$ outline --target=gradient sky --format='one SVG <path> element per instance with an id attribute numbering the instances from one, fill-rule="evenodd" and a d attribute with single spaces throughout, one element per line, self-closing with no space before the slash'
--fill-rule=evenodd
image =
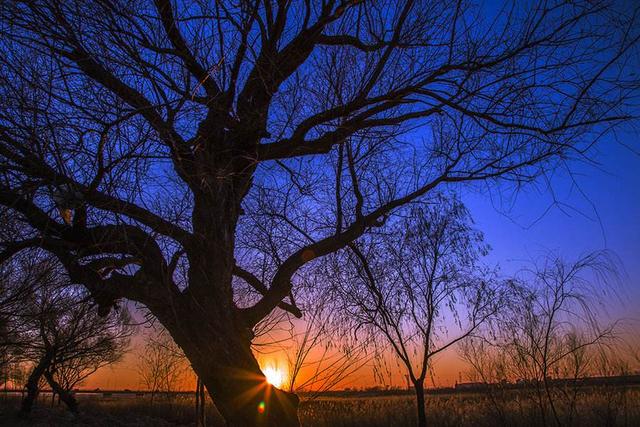
<path id="1" fill-rule="evenodd" d="M 602 142 L 592 156 L 599 163 L 595 165 L 574 162 L 570 166 L 573 178 L 563 171 L 558 171 L 550 180 L 550 190 L 541 182 L 535 187 L 528 187 L 520 191 L 511 200 L 500 202 L 497 190 L 490 193 L 468 193 L 462 196 L 476 221 L 478 228 L 484 232 L 487 242 L 494 248 L 488 258 L 490 262 L 498 263 L 504 273 L 513 273 L 526 263 L 551 251 L 569 260 L 573 260 L 589 252 L 606 249 L 618 257 L 624 268 L 619 298 L 614 298 L 608 303 L 609 315 L 615 317 L 629 317 L 640 322 L 640 266 L 637 261 L 640 248 L 640 155 L 629 148 L 638 146 L 637 137 L 629 133 L 623 136 L 616 142 L 611 139 Z"/>
<path id="2" fill-rule="evenodd" d="M 460 195 L 469 208 L 479 229 L 483 231 L 492 251 L 485 261 L 491 264 L 498 264 L 505 275 L 512 274 L 533 260 L 551 252 L 569 260 L 573 260 L 592 251 L 607 249 L 615 254 L 623 264 L 622 285 L 606 304 L 608 318 L 626 318 L 631 327 L 627 329 L 635 341 L 640 341 L 640 267 L 637 260 L 640 249 L 640 155 L 625 146 L 638 147 L 637 137 L 630 133 L 623 136 L 616 142 L 612 138 L 602 142 L 591 157 L 599 162 L 595 165 L 575 162 L 569 165 L 573 178 L 564 171 L 556 171 L 549 181 L 550 188 L 542 181 L 534 186 L 528 186 L 514 194 L 506 189 L 486 191 L 465 191 Z M 136 370 L 137 355 L 135 350 L 126 356 L 123 362 L 111 368 L 104 368 L 87 381 L 85 388 L 119 389 L 141 387 Z M 437 386 L 452 385 L 465 369 L 454 350 L 439 357 L 435 365 Z M 373 373 L 365 368 L 351 379 L 354 386 L 371 386 L 374 382 Z M 262 358 L 267 363 L 284 364 L 282 354 L 273 354 Z M 396 373 L 391 383 L 402 386 L 404 378 Z M 135 339 L 134 348 L 141 340 Z"/>
<path id="3" fill-rule="evenodd" d="M 459 194 L 470 210 L 478 229 L 484 232 L 486 241 L 493 249 L 485 261 L 493 265 L 499 265 L 503 274 L 510 275 L 536 259 L 553 252 L 570 261 L 591 252 L 606 249 L 618 257 L 624 270 L 621 274 L 622 286 L 605 302 L 608 319 L 626 318 L 631 327 L 626 329 L 634 341 L 640 343 L 640 266 L 639 262 L 640 244 L 640 144 L 637 131 L 628 131 L 602 140 L 590 153 L 593 164 L 582 162 L 572 162 L 567 166 L 569 171 L 562 169 L 555 170 L 534 185 L 528 185 L 516 192 L 506 186 L 488 191 L 463 189 Z M 84 387 L 108 389 L 141 387 L 136 370 L 137 356 L 134 349 L 119 365 L 101 370 L 88 380 Z M 436 362 L 436 384 L 440 386 L 452 385 L 458 378 L 464 367 L 454 350 L 440 356 Z M 352 379 L 355 386 L 372 386 L 374 379 L 371 372 L 365 370 Z M 498 2 L 487 1 L 481 3 L 484 14 L 490 17 L 496 13 Z M 402 385 L 404 381 L 399 374 L 392 382 L 396 385 Z M 272 354 L 271 358 L 282 365 L 282 355 Z M 269 364 L 273 363 L 267 357 L 262 359 Z"/>

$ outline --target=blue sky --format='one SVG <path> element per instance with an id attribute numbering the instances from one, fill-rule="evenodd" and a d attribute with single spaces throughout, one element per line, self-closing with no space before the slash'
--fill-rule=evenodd
<path id="1" fill-rule="evenodd" d="M 638 256 L 640 249 L 640 155 L 625 146 L 637 147 L 637 136 L 628 133 L 615 142 L 612 137 L 600 143 L 591 155 L 600 164 L 594 165 L 573 162 L 570 166 L 574 180 L 565 172 L 559 171 L 550 179 L 551 191 L 542 182 L 521 190 L 507 201 L 500 201 L 498 191 L 473 193 L 467 192 L 462 197 L 471 211 L 479 229 L 483 231 L 486 239 L 493 249 L 487 261 L 499 264 L 503 273 L 509 274 L 521 268 L 523 264 L 550 252 L 560 255 L 568 260 L 573 260 L 591 251 L 606 249 L 613 252 L 620 260 L 625 268 L 622 274 L 623 284 L 618 296 L 607 303 L 609 316 L 632 318 L 640 321 L 640 268 Z"/>

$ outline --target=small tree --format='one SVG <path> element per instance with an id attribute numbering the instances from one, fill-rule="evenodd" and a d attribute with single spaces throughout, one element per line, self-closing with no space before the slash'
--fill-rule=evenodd
<path id="1" fill-rule="evenodd" d="M 185 357 L 181 350 L 166 332 L 161 331 L 147 335 L 145 345 L 139 352 L 138 373 L 140 379 L 147 391 L 151 392 L 151 397 L 150 404 L 153 405 L 156 394 L 163 393 L 169 398 L 171 392 L 176 391 L 181 381 L 188 370 L 188 365 Z"/>
<path id="2" fill-rule="evenodd" d="M 598 315 L 598 292 L 593 284 L 598 283 L 605 292 L 612 288 L 612 280 L 616 279 L 614 264 L 606 253 L 598 252 L 587 255 L 572 263 L 566 262 L 559 258 L 546 258 L 543 264 L 521 271 L 507 310 L 500 313 L 498 333 L 486 334 L 484 338 L 468 343 L 462 355 L 471 363 L 472 368 L 483 378 L 496 378 L 495 367 L 499 366 L 500 375 L 508 379 L 522 381 L 533 389 L 532 398 L 539 411 L 542 424 L 571 425 L 576 414 L 576 404 L 582 380 L 591 372 L 603 372 L 597 365 L 599 361 L 612 359 L 603 357 L 606 353 L 606 346 L 614 339 L 617 322 L 602 325 Z M 559 407 L 560 403 L 565 407 L 563 412 Z"/>
<path id="3" fill-rule="evenodd" d="M 482 234 L 473 229 L 470 217 L 466 209 L 459 201 L 440 197 L 432 206 L 413 208 L 409 216 L 401 221 L 379 240 L 351 246 L 350 261 L 355 268 L 353 276 L 342 280 L 343 297 L 349 302 L 348 311 L 358 323 L 391 347 L 401 362 L 415 390 L 419 426 L 425 426 L 424 381 L 432 366 L 434 356 L 446 350 L 475 332 L 497 312 L 501 305 L 501 298 L 492 275 L 482 271 L 477 262 L 487 251 Z"/>
<path id="4" fill-rule="evenodd" d="M 502 426 L 509 426 L 507 418 L 508 406 L 513 396 L 507 394 L 512 391 L 505 386 L 512 380 L 507 356 L 505 352 L 493 345 L 488 340 L 490 332 L 486 338 L 480 333 L 462 342 L 458 345 L 459 354 L 469 367 L 466 375 L 471 382 L 479 382 L 486 386 L 485 390 L 490 402 L 490 408 L 495 421 Z"/>
<path id="5" fill-rule="evenodd" d="M 155 319 L 149 314 L 149 320 L 152 320 L 152 328 L 145 337 L 145 345 L 138 351 L 138 358 L 137 371 L 140 382 L 150 394 L 150 406 L 153 406 L 156 396 L 161 393 L 167 398 L 171 398 L 173 392 L 178 391 L 182 382 L 186 380 L 192 372 L 188 364 L 188 360 L 182 351 L 171 338 L 165 329 L 155 329 Z M 195 377 L 195 416 L 196 426 L 206 426 L 206 397 L 204 384 L 194 371 Z"/>
<path id="6" fill-rule="evenodd" d="M 0 264 L 0 368 L 4 370 L 12 365 L 18 365 L 25 361 L 25 351 L 30 341 L 30 324 L 25 319 L 25 303 L 44 286 L 49 285 L 52 278 L 51 267 L 41 263 L 41 254 L 36 251 L 28 251 L 20 254 L 5 262 Z M 7 229 L 7 222 L 0 229 L 0 233 Z M 6 219 L 0 215 L 0 221 Z M 5 375 L 5 383 L 8 379 L 8 375 Z"/>
<path id="7" fill-rule="evenodd" d="M 98 316 L 94 306 L 87 298 L 86 294 L 80 293 L 81 302 L 73 303 L 66 313 L 61 316 L 56 327 L 58 328 L 56 339 L 48 341 L 53 345 L 55 354 L 51 366 L 45 371 L 44 375 L 52 389 L 67 405 L 71 411 L 77 410 L 77 403 L 73 397 L 72 390 L 101 368 L 119 362 L 127 350 L 133 329 L 129 324 L 130 318 L 128 311 L 122 308 L 105 317 Z"/>
<path id="8" fill-rule="evenodd" d="M 39 268 L 46 268 L 50 275 L 47 283 L 25 301 L 20 319 L 28 325 L 28 341 L 24 346 L 24 350 L 34 365 L 27 382 L 27 394 L 22 403 L 21 412 L 29 412 L 38 394 L 40 381 L 43 377 L 51 388 L 68 407 L 71 412 L 78 412 L 78 404 L 72 393 L 74 387 L 100 368 L 115 363 L 120 360 L 126 349 L 133 329 L 129 325 L 129 316 L 127 310 L 120 309 L 106 316 L 99 316 L 85 289 L 68 285 L 64 275 L 51 260 L 45 259 L 39 264 Z"/>

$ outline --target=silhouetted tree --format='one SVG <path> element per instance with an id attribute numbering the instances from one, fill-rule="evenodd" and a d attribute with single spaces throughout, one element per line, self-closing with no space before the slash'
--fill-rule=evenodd
<path id="1" fill-rule="evenodd" d="M 491 272 L 484 271 L 478 260 L 489 250 L 484 243 L 482 234 L 473 229 L 471 220 L 465 207 L 457 200 L 440 197 L 430 206 L 413 208 L 409 216 L 379 239 L 374 239 L 362 247 L 351 244 L 353 255 L 350 260 L 355 269 L 353 276 L 339 276 L 338 283 L 348 304 L 347 313 L 356 323 L 378 337 L 399 359 L 415 390 L 419 426 L 426 426 L 424 382 L 433 365 L 433 357 L 469 337 L 501 309 L 503 302 L 499 283 Z"/>
<path id="2" fill-rule="evenodd" d="M 145 304 L 185 353 L 229 425 L 297 426 L 297 397 L 268 386 L 251 349 L 254 326 L 277 307 L 300 316 L 300 310 L 288 299 L 300 271 L 312 267 L 311 261 L 343 249 L 387 219 L 396 209 L 448 184 L 508 179 L 524 183 L 567 157 L 581 156 L 606 130 L 628 118 L 629 99 L 639 80 L 630 71 L 638 39 L 635 12 L 616 10 L 604 1 L 514 2 L 496 10 L 479 9 L 466 2 L 405 0 L 241 1 L 160 0 L 144 1 L 31 0 L 2 2 L 0 8 L 0 201 L 24 224 L 20 234 L 3 243 L 2 259 L 27 247 L 42 247 L 58 257 L 73 282 L 85 285 L 105 316 L 121 297 Z M 260 295 L 247 307 L 234 300 L 234 275 L 246 282 Z M 274 246 L 268 255 L 251 248 L 251 235 L 270 232 Z M 266 259 L 273 270 L 262 278 L 250 268 L 255 257 Z M 178 267 L 188 272 L 186 284 L 173 280 Z M 255 409 L 269 395 L 264 414 Z"/>
<path id="3" fill-rule="evenodd" d="M 4 375 L 4 383 L 9 380 L 8 370 L 11 365 L 19 364 L 25 359 L 24 350 L 29 341 L 28 336 L 28 327 L 23 318 L 24 310 L 24 303 L 39 287 L 43 280 L 46 280 L 46 271 L 34 269 L 34 256 L 25 252 L 18 257 L 14 257 L 11 261 L 0 265 L 0 368 Z M 32 274 L 23 274 L 27 272 Z"/>
<path id="4" fill-rule="evenodd" d="M 41 252 L 36 250 L 22 252 L 5 260 L 0 269 L 0 343 L 0 349 L 2 353 L 2 358 L 6 365 L 24 365 L 33 361 L 33 355 L 29 352 L 34 343 L 34 335 L 38 332 L 34 327 L 32 313 L 29 309 L 33 296 L 46 288 L 53 287 L 56 283 L 56 276 L 55 263 L 45 262 Z M 27 391 L 27 396 L 24 400 L 25 412 L 29 410 L 38 393 L 42 371 L 36 363 L 33 371 L 38 373 L 35 375 L 31 374 L 24 384 Z M 11 229 L 12 221 L 8 221 L 0 225 L 0 232 L 6 232 Z M 9 377 L 8 372 L 4 381 Z M 3 214 L 3 219 L 8 218 Z"/>
<path id="5" fill-rule="evenodd" d="M 23 300 L 23 306 L 19 318 L 24 324 L 26 338 L 22 349 L 33 364 L 26 386 L 28 392 L 22 402 L 21 411 L 25 413 L 30 411 L 39 391 L 39 383 L 44 378 L 51 388 L 68 407 L 71 412 L 78 412 L 78 404 L 73 395 L 73 388 L 100 368 L 119 361 L 127 348 L 132 329 L 128 324 L 129 319 L 128 312 L 123 308 L 104 316 L 98 316 L 93 303 L 85 290 L 70 286 L 65 281 L 65 275 L 48 260 L 44 259 L 38 264 L 38 268 L 47 270 L 46 285 L 42 285 L 27 299 Z"/>
<path id="6" fill-rule="evenodd" d="M 138 366 L 138 374 L 144 386 L 151 394 L 151 406 L 157 393 L 164 393 L 166 397 L 170 397 L 170 393 L 177 391 L 178 385 L 183 379 L 188 370 L 188 365 L 185 357 L 180 348 L 174 343 L 169 335 L 164 330 L 147 336 L 145 344 L 139 353 Z"/>
<path id="7" fill-rule="evenodd" d="M 531 396 L 537 407 L 542 425 L 573 425 L 577 409 L 577 399 L 584 377 L 595 374 L 611 374 L 602 368 L 615 360 L 608 355 L 607 349 L 615 336 L 617 322 L 604 324 L 599 316 L 600 298 L 614 288 L 617 275 L 614 261 L 605 252 L 596 252 L 583 257 L 572 263 L 550 257 L 545 259 L 544 263 L 522 271 L 517 279 L 518 285 L 514 286 L 508 308 L 500 313 L 499 327 L 490 333 L 467 342 L 462 349 L 462 354 L 479 376 L 488 382 L 498 380 L 522 381 L 530 386 L 533 392 Z"/>

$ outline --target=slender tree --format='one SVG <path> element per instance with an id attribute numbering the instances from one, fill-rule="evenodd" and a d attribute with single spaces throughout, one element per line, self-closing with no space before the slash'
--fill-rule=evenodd
<path id="1" fill-rule="evenodd" d="M 614 261 L 606 252 L 594 252 L 573 262 L 567 262 L 558 257 L 547 257 L 543 263 L 522 271 L 519 275 L 507 309 L 500 313 L 497 331 L 466 343 L 462 350 L 463 357 L 470 362 L 473 370 L 487 382 L 497 380 L 522 381 L 530 387 L 530 397 L 537 410 L 541 425 L 574 425 L 577 414 L 577 404 L 581 383 L 587 375 L 608 375 L 597 362 L 611 363 L 614 359 L 607 356 L 607 350 L 615 338 L 618 322 L 605 323 L 601 320 L 600 297 L 614 289 L 617 275 Z M 493 404 L 499 409 L 501 402 L 493 399 Z"/>
<path id="2" fill-rule="evenodd" d="M 502 329 L 506 333 L 503 338 L 504 348 L 510 355 L 513 367 L 520 372 L 520 377 L 532 382 L 536 391 L 536 398 L 543 424 L 563 425 L 572 423 L 575 412 L 575 393 L 568 394 L 555 384 L 553 380 L 563 377 L 576 380 L 585 375 L 586 351 L 607 343 L 613 337 L 616 330 L 616 322 L 602 324 L 598 315 L 600 308 L 599 298 L 612 288 L 617 277 L 614 261 L 604 252 L 594 252 L 572 262 L 567 262 L 558 257 L 545 259 L 543 264 L 524 271 L 521 281 L 526 284 L 520 301 L 506 315 L 507 320 Z M 564 414 L 557 408 L 562 398 L 569 402 L 568 409 Z"/>
<path id="3" fill-rule="evenodd" d="M 140 350 L 138 362 L 138 374 L 144 386 L 151 394 L 150 404 L 153 405 L 155 396 L 160 393 L 164 393 L 165 397 L 170 397 L 172 392 L 177 391 L 180 383 L 188 372 L 188 366 L 184 355 L 171 339 L 166 332 L 161 331 L 156 333 L 148 335 L 144 347 Z"/>
<path id="4" fill-rule="evenodd" d="M 28 326 L 22 317 L 24 310 L 24 301 L 36 290 L 47 275 L 41 271 L 35 273 L 32 262 L 25 251 L 20 257 L 13 258 L 12 262 L 3 264 L 0 268 L 0 369 L 4 370 L 13 364 L 22 362 L 24 358 L 24 350 L 29 341 L 28 336 Z M 22 274 L 25 270 L 33 274 Z M 9 379 L 6 374 L 4 380 Z"/>
<path id="5" fill-rule="evenodd" d="M 432 368 L 434 356 L 459 343 L 477 331 L 501 309 L 503 299 L 497 281 L 479 265 L 479 258 L 488 251 L 481 234 L 473 229 L 468 213 L 460 201 L 438 198 L 436 206 L 412 209 L 411 215 L 380 239 L 372 240 L 364 249 L 353 244 L 351 262 L 355 268 L 353 277 L 338 276 L 338 286 L 343 289 L 344 298 L 349 304 L 346 310 L 348 317 L 354 319 L 358 327 L 366 329 L 393 350 L 415 390 L 418 426 L 426 426 L 424 383 Z"/>
<path id="6" fill-rule="evenodd" d="M 29 359 L 29 355 L 27 350 L 32 342 L 30 324 L 25 312 L 25 303 L 34 293 L 39 291 L 43 285 L 47 285 L 51 278 L 50 271 L 39 263 L 42 254 L 37 251 L 25 251 L 0 266 L 0 366 L 3 376 L 3 382 L 6 390 L 9 381 L 13 382 L 14 388 L 18 382 L 21 386 L 23 381 L 17 381 Z M 0 229 L 6 231 L 10 222 L 6 221 Z"/>
<path id="7" fill-rule="evenodd" d="M 313 267 L 312 260 L 341 250 L 383 222 L 398 208 L 448 184 L 508 179 L 525 182 L 570 156 L 581 156 L 609 128 L 629 118 L 629 102 L 639 80 L 630 71 L 638 40 L 635 11 L 617 11 L 605 1 L 512 2 L 494 10 L 481 9 L 465 2 L 406 0 L 236 1 L 170 0 L 30 0 L 2 2 L 0 8 L 0 202 L 24 223 L 20 234 L 3 243 L 2 259 L 28 247 L 41 247 L 58 256 L 73 282 L 85 285 L 105 315 L 121 297 L 145 304 L 183 350 L 229 425 L 297 425 L 297 397 L 268 386 L 251 349 L 254 326 L 276 308 L 302 315 L 289 296 L 300 271 Z M 256 289 L 257 300 L 245 306 L 234 299 L 234 276 Z M 269 255 L 251 248 L 253 233 L 270 233 L 274 244 Z M 273 272 L 261 278 L 252 268 L 253 260 L 263 257 Z M 179 267 L 187 271 L 187 283 L 176 282 L 174 274 Z"/>

